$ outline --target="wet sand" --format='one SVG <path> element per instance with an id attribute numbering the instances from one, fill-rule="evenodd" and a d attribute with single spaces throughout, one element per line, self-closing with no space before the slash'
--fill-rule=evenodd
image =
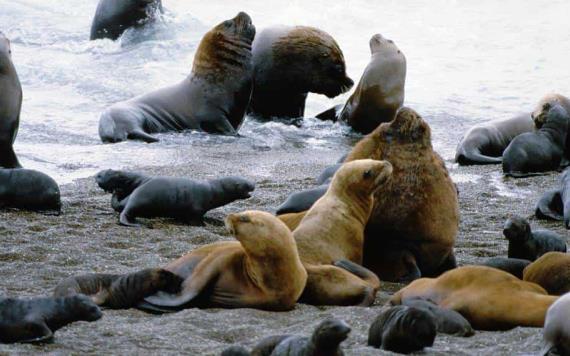
<path id="1" fill-rule="evenodd" d="M 313 186 L 320 171 L 337 160 L 348 148 L 349 143 L 329 148 L 272 149 L 254 148 L 237 142 L 227 144 L 190 147 L 192 151 L 178 152 L 186 161 L 174 167 L 142 168 L 136 170 L 155 175 L 182 176 L 203 179 L 229 175 L 240 175 L 258 182 L 252 198 L 236 202 L 207 213 L 204 226 L 190 226 L 163 219 L 143 220 L 153 228 L 128 228 L 117 225 L 118 215 L 110 208 L 110 196 L 98 188 L 93 178 L 84 179 L 62 186 L 63 215 L 53 216 L 12 210 L 0 212 L 0 295 L 24 297 L 50 294 L 61 279 L 76 274 L 94 272 L 131 272 L 142 268 L 161 266 L 200 245 L 230 238 L 223 225 L 223 219 L 227 213 L 250 209 L 272 211 L 292 192 Z M 249 347 L 264 336 L 286 333 L 307 334 L 325 317 L 332 316 L 345 320 L 354 329 L 343 346 L 347 355 L 377 355 L 383 352 L 366 346 L 368 327 L 390 295 L 402 285 L 384 283 L 373 307 L 317 307 L 300 304 L 291 312 L 268 312 L 249 309 L 226 310 L 220 309 L 192 309 L 161 316 L 147 314 L 137 310 L 105 311 L 102 320 L 93 323 L 79 322 L 58 331 L 52 345 L 0 345 L 0 354 L 42 352 L 61 354 L 77 353 L 118 354 L 172 354 L 217 355 L 227 346 L 238 343 Z M 459 264 L 466 265 L 491 256 L 507 256 L 507 243 L 502 237 L 502 224 L 511 213 L 531 217 L 532 226 L 550 228 L 568 237 L 561 223 L 538 221 L 532 218 L 535 204 L 542 192 L 556 185 L 558 174 L 530 178 L 521 180 L 502 179 L 499 166 L 457 167 L 448 162 L 452 175 L 457 183 L 460 194 L 461 224 L 455 248 Z M 480 354 L 507 355 L 536 353 L 541 347 L 541 329 L 517 328 L 506 332 L 478 332 L 471 339 L 439 335 L 434 346 L 426 350 L 425 354 Z"/>

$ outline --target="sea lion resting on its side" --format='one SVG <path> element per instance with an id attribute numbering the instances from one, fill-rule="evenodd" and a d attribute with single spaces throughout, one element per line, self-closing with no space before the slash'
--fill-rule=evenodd
<path id="1" fill-rule="evenodd" d="M 0 209 L 5 208 L 13 208 L 38 211 L 54 211 L 58 213 L 61 211 L 61 199 L 59 186 L 51 177 L 41 172 L 28 169 L 4 169 L 0 168 Z"/>

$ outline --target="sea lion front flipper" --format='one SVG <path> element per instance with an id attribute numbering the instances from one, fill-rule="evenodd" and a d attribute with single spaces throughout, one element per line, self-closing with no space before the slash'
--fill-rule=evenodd
<path id="1" fill-rule="evenodd" d="M 0 158 L 0 167 L 5 168 L 22 168 L 21 164 L 19 162 L 11 144 L 10 145 L 6 144 L 8 145 L 0 145 L 0 152 L 4 152 Z"/>
<path id="2" fill-rule="evenodd" d="M 128 215 L 126 212 L 128 211 L 124 209 L 121 213 L 119 220 L 120 225 L 131 227 L 142 227 L 143 225 L 136 222 L 136 218 Z"/>
<path id="3" fill-rule="evenodd" d="M 156 138 L 152 136 L 141 130 L 136 130 L 129 133 L 128 132 L 127 138 L 133 140 L 139 140 L 143 141 L 147 143 L 152 143 L 159 142 L 159 139 Z"/>
<path id="4" fill-rule="evenodd" d="M 207 121 L 200 123 L 200 128 L 205 132 L 214 134 L 229 135 L 233 136 L 237 135 L 236 129 L 232 126 L 228 120 L 224 118 L 219 120 L 215 122 L 209 122 Z"/>
<path id="5" fill-rule="evenodd" d="M 26 332 L 30 337 L 24 339 L 18 341 L 24 343 L 42 343 L 51 342 L 53 339 L 53 333 L 43 321 L 30 320 L 25 326 Z"/>
<path id="6" fill-rule="evenodd" d="M 325 121 L 331 121 L 335 122 L 338 120 L 338 116 L 343 107 L 343 104 L 338 104 L 327 110 L 322 112 L 315 116 L 317 119 Z"/>
<path id="7" fill-rule="evenodd" d="M 118 195 L 117 193 L 113 193 L 111 201 L 111 205 L 113 209 L 117 212 L 121 213 L 127 205 L 130 195 L 129 195 L 121 200 L 120 200 Z"/>
<path id="8" fill-rule="evenodd" d="M 536 217 L 540 219 L 549 219 L 561 221 L 564 220 L 563 213 L 563 206 L 560 189 L 551 190 L 544 193 L 537 204 L 535 211 Z"/>

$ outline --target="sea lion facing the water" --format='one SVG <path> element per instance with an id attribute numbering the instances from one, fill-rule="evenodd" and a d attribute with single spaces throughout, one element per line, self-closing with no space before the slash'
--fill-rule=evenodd
<path id="1" fill-rule="evenodd" d="M 10 42 L 1 31 L 0 34 L 0 168 L 20 168 L 21 166 L 13 149 L 13 145 L 18 131 L 21 107 L 22 103 L 22 88 L 15 68 L 11 58 L 11 49 Z"/>
<path id="2" fill-rule="evenodd" d="M 99 134 L 103 142 L 112 143 L 130 139 L 151 142 L 159 141 L 151 133 L 178 131 L 189 129 L 218 134 L 235 135 L 242 124 L 251 95 L 253 75 L 251 56 L 251 44 L 255 35 L 255 29 L 247 13 L 240 12 L 236 17 L 221 23 L 204 35 L 196 52 L 191 74 L 180 83 L 113 105 L 104 111 L 99 121 Z"/>
<path id="3" fill-rule="evenodd" d="M 155 17 L 157 13 L 163 11 L 161 0 L 100 0 L 97 7 L 96 12 L 91 25 L 90 40 L 108 38 L 115 41 L 126 30 L 131 27 L 146 23 L 149 20 Z"/>

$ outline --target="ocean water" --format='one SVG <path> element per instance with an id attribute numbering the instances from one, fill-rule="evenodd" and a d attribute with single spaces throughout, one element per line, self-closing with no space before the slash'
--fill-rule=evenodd
<path id="1" fill-rule="evenodd" d="M 174 165 L 184 161 L 194 145 L 249 145 L 254 150 L 318 148 L 324 152 L 332 148 L 348 148 L 354 138 L 349 129 L 339 124 L 325 123 L 309 118 L 333 105 L 344 102 L 350 93 L 331 99 L 318 95 L 309 95 L 305 123 L 300 127 L 246 120 L 240 138 L 214 137 L 195 132 L 161 134 L 161 143 L 151 144 L 133 142 L 105 145 L 100 142 L 97 131 L 99 115 L 109 105 L 179 81 L 189 74 L 194 54 L 201 37 L 209 28 L 241 11 L 249 12 L 258 31 L 275 24 L 315 25 L 333 35 L 344 52 L 349 74 L 357 82 L 369 59 L 368 40 L 374 33 L 381 33 L 394 41 L 407 57 L 406 105 L 413 107 L 426 118 L 432 127 L 434 146 L 447 161 L 452 159 L 456 145 L 464 131 L 474 124 L 488 120 L 508 117 L 522 111 L 530 111 L 540 97 L 552 90 L 570 96 L 570 22 L 568 16 L 570 5 L 567 0 L 499 1 L 489 0 L 467 1 L 442 0 L 386 1 L 358 0 L 287 0 L 210 1 L 162 0 L 167 12 L 153 25 L 127 32 L 117 41 L 104 40 L 88 41 L 90 26 L 97 0 L 0 0 L 0 28 L 12 41 L 13 57 L 24 91 L 20 128 L 15 147 L 23 165 L 46 172 L 62 184 L 91 175 L 101 169 L 159 165 Z"/>

